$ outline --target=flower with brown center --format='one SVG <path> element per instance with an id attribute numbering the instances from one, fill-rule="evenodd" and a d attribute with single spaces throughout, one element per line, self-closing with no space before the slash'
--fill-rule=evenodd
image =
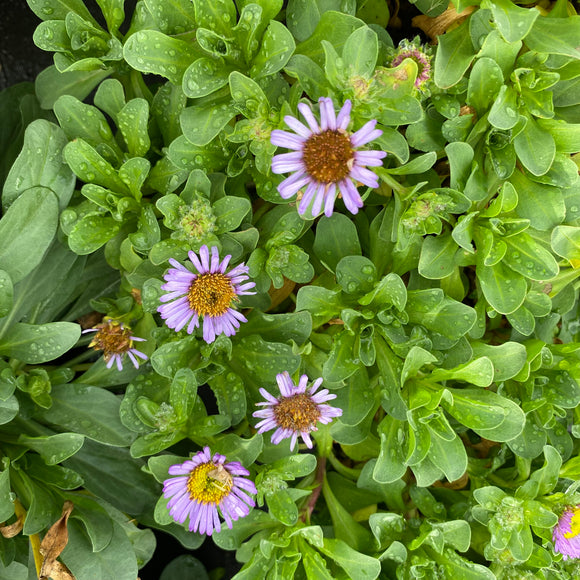
<path id="1" fill-rule="evenodd" d="M 364 166 L 380 166 L 387 152 L 379 151 L 357 150 L 381 135 L 382 131 L 376 128 L 376 120 L 369 121 L 355 133 L 346 132 L 350 122 L 351 100 L 346 100 L 337 117 L 332 99 L 323 97 L 319 100 L 320 108 L 320 126 L 308 105 L 301 103 L 297 107 L 308 123 L 308 127 L 293 116 L 285 116 L 284 121 L 295 133 L 279 130 L 271 131 L 271 143 L 294 151 L 274 156 L 272 160 L 272 171 L 277 174 L 294 172 L 278 186 L 278 191 L 285 200 L 306 188 L 300 198 L 298 212 L 304 215 L 310 204 L 312 217 L 318 216 L 323 206 L 326 217 L 332 215 L 336 197 L 340 195 L 349 211 L 355 215 L 363 204 L 362 199 L 355 185 L 355 181 L 372 188 L 378 187 L 378 177 Z"/>
<path id="2" fill-rule="evenodd" d="M 190 459 L 181 464 L 174 465 L 169 468 L 169 474 L 181 476 L 165 480 L 163 490 L 165 498 L 170 498 L 167 506 L 172 517 L 179 523 L 184 523 L 189 516 L 189 530 L 212 535 L 213 531 L 221 532 L 218 507 L 228 527 L 232 529 L 232 522 L 247 515 L 255 501 L 248 495 L 257 493 L 254 483 L 245 477 L 250 472 L 238 462 L 225 463 L 226 457 L 217 453 L 212 456 L 208 446 Z"/>
<path id="3" fill-rule="evenodd" d="M 227 255 L 220 263 L 218 248 L 214 246 L 210 251 L 204 244 L 199 250 L 200 258 L 193 252 L 189 252 L 189 258 L 199 274 L 195 274 L 173 259 L 168 260 L 173 267 L 164 277 L 167 282 L 161 288 L 170 292 L 161 297 L 162 304 L 158 310 L 168 327 L 179 331 L 187 325 L 187 331 L 190 335 L 199 325 L 199 318 L 203 316 L 203 339 L 210 344 L 219 334 L 234 335 L 241 322 L 247 321 L 243 315 L 232 307 L 240 295 L 255 294 L 249 290 L 255 286 L 254 282 L 241 283 L 247 280 L 248 267 L 242 263 L 226 273 L 231 255 Z"/>
<path id="4" fill-rule="evenodd" d="M 342 415 L 342 410 L 323 403 L 336 398 L 336 394 L 330 394 L 328 390 L 324 389 L 316 393 L 323 380 L 319 378 L 307 390 L 308 375 L 302 375 L 298 385 L 294 385 L 289 373 L 285 371 L 276 377 L 281 396 L 277 399 L 261 387 L 260 392 L 267 401 L 256 404 L 265 408 L 253 413 L 253 417 L 264 419 L 256 425 L 259 433 L 263 433 L 272 429 L 276 429 L 271 438 L 272 443 L 277 444 L 285 438 L 291 438 L 290 450 L 294 449 L 298 436 L 301 436 L 309 449 L 313 446 L 309 433 L 317 430 L 317 423 L 328 424 L 335 418 Z"/>
<path id="5" fill-rule="evenodd" d="M 145 341 L 145 339 L 132 336 L 130 328 L 123 323 L 106 316 L 101 323 L 92 328 L 83 331 L 82 333 L 97 332 L 88 346 L 102 352 L 107 368 L 111 368 L 115 362 L 119 371 L 123 369 L 122 361 L 125 354 L 129 357 L 135 367 L 139 368 L 139 362 L 136 357 L 147 360 L 147 356 L 133 347 L 133 342 Z"/>

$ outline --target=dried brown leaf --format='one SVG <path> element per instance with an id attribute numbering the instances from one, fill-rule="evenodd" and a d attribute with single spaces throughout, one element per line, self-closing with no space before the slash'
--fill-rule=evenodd
<path id="1" fill-rule="evenodd" d="M 40 580 L 44 580 L 51 577 L 55 580 L 61 580 L 54 577 L 53 572 L 57 563 L 56 560 L 68 543 L 68 531 L 67 526 L 68 518 L 74 506 L 72 502 L 65 501 L 61 517 L 55 522 L 47 532 L 42 541 L 40 547 L 40 553 L 44 556 L 42 567 L 40 573 Z M 66 575 L 60 578 L 67 579 Z M 61 566 L 56 567 L 60 570 Z"/>
<path id="2" fill-rule="evenodd" d="M 0 526 L 0 532 L 4 538 L 10 538 L 14 537 L 20 533 L 23 527 L 24 521 L 24 517 L 19 517 L 15 522 L 9 525 L 4 526 Z"/>
<path id="3" fill-rule="evenodd" d="M 456 27 L 464 20 L 475 10 L 474 6 L 468 7 L 459 14 L 451 3 L 449 7 L 441 14 L 434 18 L 423 15 L 416 16 L 412 20 L 412 25 L 422 30 L 433 40 L 447 31 Z"/>
<path id="4" fill-rule="evenodd" d="M 67 567 L 59 561 L 55 561 L 53 565 L 52 569 L 50 573 L 50 580 L 75 580 L 75 578 Z"/>

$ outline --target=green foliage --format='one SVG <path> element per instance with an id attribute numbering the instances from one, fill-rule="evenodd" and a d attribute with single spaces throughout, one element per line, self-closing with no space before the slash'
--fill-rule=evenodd
<path id="1" fill-rule="evenodd" d="M 26 515 L 21 535 L 0 541 L 0 578 L 28 579 L 35 549 L 28 536 L 43 535 L 59 519 L 65 500 L 73 503 L 62 560 L 78 580 L 134 580 L 155 550 L 151 527 L 169 533 L 188 550 L 198 549 L 204 538 L 174 520 L 160 491 L 169 469 L 206 446 L 247 468 L 257 489 L 256 508 L 212 536 L 219 549 L 236 551 L 237 580 L 254 579 L 576 578 L 575 563 L 563 560 L 552 544 L 552 530 L 564 508 L 577 505 L 580 384 L 578 300 L 580 269 L 580 86 L 579 17 L 564 0 L 532 7 L 504 0 L 455 3 L 462 17 L 438 32 L 428 48 L 409 38 L 396 48 L 389 34 L 398 17 L 384 0 L 139 0 L 132 15 L 121 0 L 96 0 L 102 14 L 92 14 L 82 0 L 26 0 L 40 21 L 33 38 L 39 48 L 54 54 L 54 64 L 39 75 L 35 85 L 18 85 L 0 94 L 2 207 L 0 223 L 0 520 L 12 524 Z M 383 134 L 367 146 L 387 152 L 381 167 L 371 167 L 380 187 L 357 187 L 365 205 L 353 216 L 338 198 L 331 217 L 297 214 L 298 199 L 284 200 L 278 192 L 282 177 L 272 172 L 272 130 L 288 128 L 285 119 L 329 96 L 337 109 L 351 101 L 349 136 L 372 120 Z M 199 330 L 173 332 L 158 315 L 164 274 L 205 245 L 231 257 L 230 268 L 245 262 L 256 288 L 233 305 L 248 321 L 208 345 Z M 271 443 L 271 432 L 257 433 L 254 414 L 265 390 L 275 397 L 276 376 L 286 370 L 294 381 L 322 377 L 342 414 L 312 433 L 314 449 Z M 105 315 L 128 325 L 147 359 L 136 369 L 126 357 L 122 371 L 88 346 L 95 334 L 83 335 Z M 167 565 L 160 579 L 219 577 L 192 556 L 180 556 Z M 414 8 L 433 19 L 442 14 L 449 3 L 418 0 Z"/>

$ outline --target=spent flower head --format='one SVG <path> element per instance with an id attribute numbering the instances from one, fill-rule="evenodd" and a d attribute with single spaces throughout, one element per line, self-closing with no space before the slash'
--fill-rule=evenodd
<path id="1" fill-rule="evenodd" d="M 215 223 L 216 219 L 211 206 L 208 200 L 202 198 L 193 200 L 191 205 L 183 205 L 179 207 L 179 222 L 178 229 L 172 237 L 184 241 L 194 244 L 200 242 L 215 231 L 216 227 Z"/>
<path id="2" fill-rule="evenodd" d="M 382 131 L 375 128 L 377 120 L 371 120 L 355 133 L 347 132 L 352 104 L 350 100 L 345 101 L 337 117 L 332 99 L 323 97 L 319 100 L 320 112 L 320 125 L 308 104 L 300 103 L 297 107 L 307 122 L 308 127 L 293 116 L 285 116 L 284 121 L 295 133 L 279 130 L 271 131 L 271 141 L 273 145 L 292 149 L 294 152 L 275 155 L 272 160 L 272 171 L 277 174 L 293 172 L 277 187 L 281 197 L 287 200 L 306 187 L 300 198 L 298 212 L 302 215 L 312 203 L 311 214 L 314 218 L 323 209 L 326 216 L 332 216 L 336 196 L 341 196 L 347 209 L 355 215 L 364 204 L 355 184 L 356 180 L 371 188 L 378 188 L 378 178 L 367 166 L 380 166 L 387 152 L 379 151 L 357 150 L 382 135 Z"/>
<path id="3" fill-rule="evenodd" d="M 136 337 L 131 335 L 131 329 L 122 322 L 115 320 L 110 317 L 105 317 L 101 323 L 92 328 L 84 330 L 82 334 L 92 332 L 96 333 L 89 345 L 92 348 L 99 351 L 103 351 L 103 357 L 106 363 L 106 367 L 111 368 L 115 362 L 119 371 L 123 370 L 123 361 L 125 354 L 129 357 L 135 368 L 139 368 L 139 361 L 137 357 L 146 361 L 148 356 L 133 347 L 133 342 L 144 342 L 146 339 Z"/>
<path id="4" fill-rule="evenodd" d="M 256 426 L 260 434 L 275 429 L 271 439 L 272 443 L 277 444 L 284 439 L 291 437 L 290 450 L 294 449 L 297 440 L 300 435 L 308 448 L 314 447 L 309 433 L 318 430 L 316 423 L 329 424 L 334 418 L 342 415 L 342 410 L 324 403 L 337 397 L 335 394 L 330 394 L 327 388 L 315 393 L 323 381 L 322 377 L 318 379 L 307 389 L 308 375 L 302 375 L 298 385 L 294 384 L 287 370 L 276 376 L 276 378 L 281 395 L 278 399 L 261 387 L 260 392 L 266 400 L 256 405 L 266 407 L 253 413 L 254 417 L 263 419 Z"/>
<path id="5" fill-rule="evenodd" d="M 419 89 L 424 89 L 426 84 L 431 79 L 431 61 L 432 57 L 428 48 L 421 45 L 418 37 L 411 41 L 404 39 L 401 41 L 397 50 L 390 64 L 391 67 L 396 67 L 408 58 L 412 60 L 416 63 L 418 68 L 417 75 L 415 82 L 415 87 Z"/>
<path id="6" fill-rule="evenodd" d="M 256 294 L 249 290 L 255 286 L 255 282 L 245 282 L 248 278 L 248 268 L 243 262 L 228 272 L 226 270 L 232 255 L 228 255 L 220 262 L 218 247 L 212 247 L 210 252 L 207 245 L 200 247 L 199 256 L 193 251 L 188 252 L 189 258 L 198 273 L 193 273 L 174 259 L 168 260 L 172 266 L 164 277 L 166 283 L 161 288 L 170 292 L 160 297 L 162 304 L 158 310 L 168 327 L 178 331 L 187 326 L 187 331 L 190 335 L 200 324 L 199 318 L 203 317 L 203 338 L 208 343 L 213 342 L 217 336 L 223 333 L 227 336 L 234 335 L 241 322 L 247 321 L 243 314 L 231 307 L 240 295 Z"/>
<path id="7" fill-rule="evenodd" d="M 553 534 L 554 550 L 563 555 L 563 559 L 566 560 L 569 558 L 580 558 L 580 505 L 566 508 L 562 513 L 556 525 L 553 530 Z"/>
<path id="8" fill-rule="evenodd" d="M 245 477 L 250 472 L 237 461 L 226 463 L 226 456 L 217 453 L 211 456 L 210 448 L 206 446 L 189 460 L 169 467 L 168 474 L 180 476 L 164 480 L 163 494 L 165 498 L 171 498 L 167 505 L 171 516 L 179 523 L 184 523 L 189 516 L 189 531 L 210 535 L 215 531 L 221 532 L 220 512 L 228 528 L 232 529 L 232 522 L 248 515 L 255 502 L 249 494 L 255 495 L 257 491 L 253 482 Z"/>

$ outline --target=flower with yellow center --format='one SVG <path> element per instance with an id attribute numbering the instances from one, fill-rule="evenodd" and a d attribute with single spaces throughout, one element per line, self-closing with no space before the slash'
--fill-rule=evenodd
<path id="1" fill-rule="evenodd" d="M 249 494 L 257 494 L 254 483 L 245 477 L 250 472 L 238 462 L 225 463 L 226 457 L 217 453 L 212 456 L 208 446 L 183 463 L 171 466 L 167 473 L 180 476 L 164 480 L 163 494 L 165 498 L 170 498 L 167 506 L 172 517 L 179 523 L 184 523 L 189 516 L 189 530 L 212 535 L 213 531 L 221 532 L 220 512 L 230 530 L 233 521 L 246 516 L 255 504 Z"/>
<path id="2" fill-rule="evenodd" d="M 130 328 L 123 323 L 106 316 L 101 323 L 92 328 L 83 331 L 82 333 L 97 332 L 88 346 L 102 352 L 107 368 L 111 368 L 115 362 L 119 371 L 123 369 L 122 361 L 125 355 L 129 357 L 135 368 L 139 368 L 139 362 L 136 357 L 147 360 L 147 356 L 133 347 L 133 343 L 145 341 L 145 339 L 132 336 Z"/>
<path id="3" fill-rule="evenodd" d="M 580 558 L 580 505 L 576 505 L 578 506 L 566 508 L 560 517 L 553 531 L 554 550 L 562 554 L 564 560 L 571 558 Z"/>
<path id="4" fill-rule="evenodd" d="M 234 335 L 241 322 L 247 321 L 243 315 L 232 307 L 240 295 L 255 294 L 249 290 L 255 286 L 254 282 L 243 282 L 248 279 L 248 268 L 243 262 L 228 272 L 226 270 L 232 255 L 228 255 L 220 262 L 218 248 L 212 246 L 211 251 L 204 245 L 200 248 L 199 257 L 193 252 L 189 252 L 189 258 L 198 273 L 193 273 L 174 259 L 168 261 L 173 266 L 164 277 L 166 282 L 161 288 L 170 292 L 161 297 L 162 304 L 158 310 L 168 327 L 179 331 L 187 326 L 187 331 L 190 335 L 199 325 L 199 318 L 203 317 L 203 338 L 208 343 L 213 342 L 217 336 L 223 333 L 227 336 Z"/>
<path id="5" fill-rule="evenodd" d="M 284 121 L 295 133 L 275 129 L 271 134 L 271 143 L 294 151 L 274 156 L 272 160 L 272 171 L 277 174 L 294 172 L 277 187 L 282 198 L 287 199 L 306 188 L 299 198 L 298 212 L 303 215 L 311 204 L 311 216 L 316 218 L 324 205 L 324 212 L 329 218 L 332 214 L 336 198 L 341 196 L 348 211 L 355 215 L 363 204 L 355 182 L 374 188 L 378 187 L 378 177 L 364 166 L 380 166 L 387 152 L 379 151 L 357 150 L 382 135 L 382 131 L 376 128 L 377 120 L 371 120 L 355 133 L 348 133 L 347 128 L 350 123 L 351 101 L 347 100 L 336 116 L 332 98 L 319 99 L 320 112 L 320 125 L 314 116 L 310 107 L 302 102 L 297 107 L 307 122 L 308 127 L 293 116 L 285 116 Z"/>
<path id="6" fill-rule="evenodd" d="M 260 434 L 272 429 L 276 429 L 271 438 L 272 443 L 277 444 L 285 438 L 291 438 L 290 449 L 294 449 L 298 436 L 301 436 L 308 448 L 313 448 L 310 432 L 318 430 L 317 423 L 328 424 L 335 418 L 342 415 L 342 410 L 323 403 L 336 398 L 336 394 L 331 394 L 325 389 L 315 393 L 324 380 L 320 377 L 307 390 L 308 375 L 302 375 L 298 385 L 294 385 L 289 373 L 285 371 L 276 377 L 281 396 L 277 399 L 261 387 L 260 392 L 267 401 L 256 404 L 265 408 L 253 413 L 253 417 L 264 419 L 255 426 Z"/>

